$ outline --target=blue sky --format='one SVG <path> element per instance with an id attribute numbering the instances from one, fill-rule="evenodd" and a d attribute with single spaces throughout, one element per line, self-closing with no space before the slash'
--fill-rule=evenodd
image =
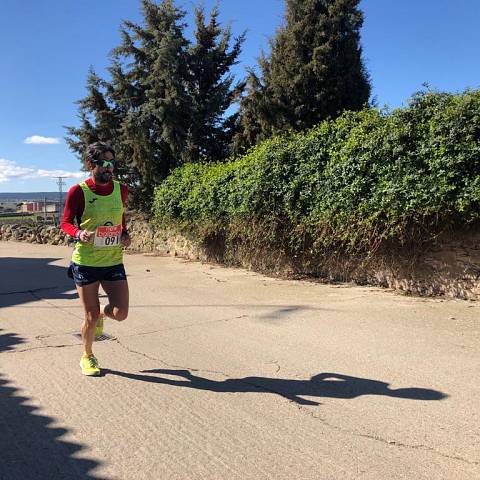
<path id="1" fill-rule="evenodd" d="M 141 21 L 139 0 L 2 0 L 0 22 L 0 57 L 3 61 L 0 82 L 0 192 L 56 191 L 55 175 L 71 175 L 66 181 L 68 187 L 80 181 L 80 162 L 66 146 L 64 125 L 78 125 L 76 101 L 85 95 L 85 81 L 90 65 L 103 77 L 109 62 L 108 55 L 111 49 L 119 44 L 119 27 L 123 19 Z M 379 106 L 399 107 L 427 81 L 432 88 L 453 92 L 480 87 L 480 66 L 478 50 L 480 43 L 480 0 L 362 0 L 360 6 L 365 16 L 362 38 L 364 58 L 373 84 L 373 94 Z M 231 22 L 234 35 L 248 29 L 240 63 L 235 70 L 237 78 L 243 77 L 247 66 L 254 66 L 261 48 L 268 49 L 268 41 L 282 21 L 284 0 L 219 0 L 221 22 Z M 197 1 L 176 0 L 188 13 L 187 22 L 191 24 L 191 14 Z M 203 0 L 208 12 L 216 0 Z"/>

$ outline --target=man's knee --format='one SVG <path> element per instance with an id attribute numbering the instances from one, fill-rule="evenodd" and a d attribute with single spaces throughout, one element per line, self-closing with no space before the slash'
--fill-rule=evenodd
<path id="1" fill-rule="evenodd" d="M 98 309 L 91 309 L 85 312 L 85 321 L 89 324 L 96 324 L 98 318 L 100 313 L 100 310 Z"/>
<path id="2" fill-rule="evenodd" d="M 127 319 L 128 315 L 128 309 L 119 309 L 121 308 L 113 310 L 115 311 L 115 319 L 119 321 L 123 321 Z"/>
<path id="3" fill-rule="evenodd" d="M 112 318 L 118 321 L 123 321 L 127 318 L 128 314 L 128 307 L 120 307 L 110 304 L 105 307 L 104 311 L 107 316 Z"/>

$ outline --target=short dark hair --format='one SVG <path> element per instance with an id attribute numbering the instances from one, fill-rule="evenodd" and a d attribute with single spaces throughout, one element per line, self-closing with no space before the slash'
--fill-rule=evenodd
<path id="1" fill-rule="evenodd" d="M 115 152 L 109 143 L 101 141 L 96 142 L 91 144 L 87 146 L 85 157 L 85 160 L 91 162 L 99 159 L 100 155 L 104 153 L 109 152 L 115 157 Z"/>

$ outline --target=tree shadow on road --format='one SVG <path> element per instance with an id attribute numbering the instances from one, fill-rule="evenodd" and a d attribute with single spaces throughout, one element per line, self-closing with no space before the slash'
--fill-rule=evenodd
<path id="1" fill-rule="evenodd" d="M 51 264 L 60 258 L 26 258 L 4 257 L 0 259 L 0 270 L 3 274 L 0 278 L 0 308 L 31 302 L 40 298 L 45 299 L 72 299 L 78 297 L 77 293 L 65 293 L 75 288 L 74 282 L 67 277 L 67 268 Z"/>
<path id="2" fill-rule="evenodd" d="M 334 373 L 321 373 L 312 377 L 308 380 L 286 379 L 262 377 L 248 377 L 218 381 L 208 379 L 193 374 L 188 370 L 155 369 L 142 371 L 141 373 L 157 375 L 143 375 L 103 369 L 103 373 L 115 375 L 135 380 L 210 391 L 222 393 L 245 393 L 250 392 L 263 393 L 267 392 L 281 396 L 300 405 L 320 405 L 317 401 L 309 400 L 301 397 L 321 397 L 351 399 L 366 395 L 378 395 L 424 401 L 441 400 L 448 396 L 444 393 L 431 389 L 412 387 L 407 388 L 391 389 L 388 383 L 380 381 Z M 183 377 L 185 380 L 177 380 L 159 375 Z"/>
<path id="3" fill-rule="evenodd" d="M 12 386 L 12 382 L 0 372 L 0 479 L 11 480 L 58 480 L 62 479 L 77 480 L 98 480 L 99 477 L 90 472 L 101 464 L 93 460 L 73 458 L 86 447 L 79 444 L 64 441 L 59 438 L 68 433 L 67 429 L 52 426 L 56 419 L 35 413 L 38 407 L 29 405 L 33 399 L 19 395 L 19 389 Z M 0 355 L 8 355 L 7 351 L 14 350 L 15 346 L 24 343 L 24 339 L 13 333 L 4 333 L 0 328 Z"/>

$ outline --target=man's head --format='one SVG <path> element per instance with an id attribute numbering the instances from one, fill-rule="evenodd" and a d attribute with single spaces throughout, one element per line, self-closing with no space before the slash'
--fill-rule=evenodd
<path id="1" fill-rule="evenodd" d="M 85 157 L 85 163 L 87 167 L 91 172 L 96 183 L 103 184 L 110 182 L 112 179 L 112 174 L 115 163 L 115 153 L 113 148 L 108 143 L 99 141 L 88 145 Z"/>

